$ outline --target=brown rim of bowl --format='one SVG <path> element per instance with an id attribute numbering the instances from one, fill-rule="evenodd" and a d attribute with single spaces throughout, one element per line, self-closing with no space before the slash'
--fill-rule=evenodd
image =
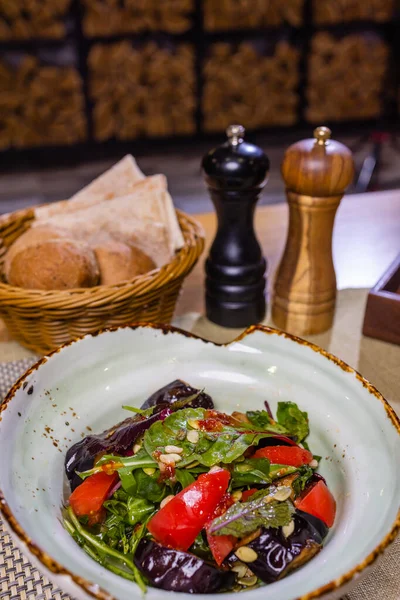
<path id="1" fill-rule="evenodd" d="M 101 333 L 117 331 L 121 329 L 130 329 L 149 328 L 160 331 L 165 334 L 176 333 L 189 338 L 197 339 L 216 346 L 226 347 L 243 339 L 253 333 L 259 331 L 268 335 L 274 334 L 287 338 L 298 344 L 308 347 L 315 352 L 320 354 L 348 373 L 353 373 L 363 386 L 383 404 L 388 417 L 400 436 L 400 420 L 396 413 L 380 392 L 354 369 L 338 358 L 312 343 L 280 330 L 261 325 L 253 325 L 248 328 L 231 342 L 219 344 L 178 328 L 169 325 L 141 322 L 137 323 L 105 328 L 93 334 L 87 334 L 64 344 L 41 359 L 26 371 L 11 388 L 0 406 L 0 421 L 1 414 L 7 407 L 17 391 L 24 383 L 27 377 L 34 372 L 53 355 L 58 353 L 65 348 L 87 337 L 95 337 Z M 1 490 L 0 491 L 0 512 L 10 528 L 47 570 L 55 574 L 67 576 L 85 592 L 99 600 L 116 600 L 114 596 L 84 578 L 74 574 L 54 560 L 31 540 L 16 520 L 9 507 Z M 319 588 L 296 599 L 297 600 L 312 600 L 337 590 L 352 580 L 357 575 L 373 564 L 395 539 L 400 530 L 400 509 L 390 531 L 367 557 L 359 564 L 340 577 Z"/>

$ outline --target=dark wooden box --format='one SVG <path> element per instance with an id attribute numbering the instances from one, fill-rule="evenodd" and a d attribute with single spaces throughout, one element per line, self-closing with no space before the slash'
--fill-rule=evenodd
<path id="1" fill-rule="evenodd" d="M 400 345 L 400 255 L 399 255 L 370 292 L 368 298 L 364 320 L 363 333 L 364 335 L 382 340 L 388 342 Z"/>

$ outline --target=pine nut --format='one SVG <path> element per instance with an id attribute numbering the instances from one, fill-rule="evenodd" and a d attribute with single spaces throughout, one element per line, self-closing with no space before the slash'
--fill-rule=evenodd
<path id="1" fill-rule="evenodd" d="M 159 457 L 160 462 L 164 464 L 174 466 L 176 462 L 180 461 L 182 457 L 177 454 L 161 454 Z"/>
<path id="2" fill-rule="evenodd" d="M 256 575 L 252 575 L 254 576 L 242 578 L 238 579 L 238 583 L 243 586 L 248 587 L 254 586 L 257 582 L 257 577 Z"/>
<path id="3" fill-rule="evenodd" d="M 165 452 L 168 454 L 173 454 L 171 453 L 179 454 L 183 453 L 183 448 L 172 445 L 169 445 L 165 446 Z"/>
<path id="4" fill-rule="evenodd" d="M 218 465 L 214 465 L 209 471 L 209 473 L 213 473 L 217 472 L 221 470 L 221 467 Z"/>
<path id="5" fill-rule="evenodd" d="M 317 469 L 319 465 L 318 461 L 314 459 L 309 463 L 309 466 L 313 469 Z"/>
<path id="6" fill-rule="evenodd" d="M 139 444 L 135 444 L 133 447 L 133 453 L 136 454 L 140 451 L 141 447 L 141 445 Z"/>
<path id="7" fill-rule="evenodd" d="M 188 425 L 193 429 L 197 430 L 201 428 L 200 427 L 198 421 L 199 420 L 193 419 L 189 419 L 188 421 Z"/>
<path id="8" fill-rule="evenodd" d="M 197 444 L 199 440 L 199 432 L 195 430 L 190 430 L 189 432 L 188 430 L 187 436 L 186 434 L 187 439 L 190 443 Z"/>
<path id="9" fill-rule="evenodd" d="M 251 548 L 247 546 L 241 546 L 235 551 L 235 555 L 242 561 L 246 563 L 250 563 L 255 561 L 258 557 L 258 554 Z"/>
<path id="10" fill-rule="evenodd" d="M 154 468 L 143 468 L 143 472 L 148 475 L 151 476 L 155 473 L 156 469 Z"/>
<path id="11" fill-rule="evenodd" d="M 238 562 L 236 563 L 235 563 L 231 570 L 236 573 L 237 573 L 238 578 L 242 578 L 246 576 L 247 568 L 247 567 L 244 563 Z"/>
<path id="12" fill-rule="evenodd" d="M 162 508 L 168 504 L 174 497 L 174 495 L 169 495 L 163 499 L 160 504 L 160 508 Z"/>
<path id="13" fill-rule="evenodd" d="M 282 531 L 285 538 L 288 538 L 293 532 L 295 528 L 295 524 L 293 520 L 291 520 L 289 524 L 285 526 L 282 527 Z"/>
<path id="14" fill-rule="evenodd" d="M 283 486 L 279 488 L 275 494 L 273 494 L 273 500 L 282 501 L 283 501 L 287 500 L 290 496 L 292 492 L 291 488 Z"/>

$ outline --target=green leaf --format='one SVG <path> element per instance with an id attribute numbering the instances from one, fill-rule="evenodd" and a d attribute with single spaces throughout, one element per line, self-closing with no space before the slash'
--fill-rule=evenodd
<path id="1" fill-rule="evenodd" d="M 272 421 L 267 411 L 261 410 L 263 411 L 247 411 L 246 414 L 247 417 L 253 425 L 257 426 L 258 429 L 266 430 L 266 431 L 283 435 L 287 435 L 289 432 L 285 427 L 274 421 Z"/>
<path id="2" fill-rule="evenodd" d="M 176 469 L 175 474 L 176 479 L 183 489 L 185 488 L 195 481 L 195 479 L 189 470 L 183 469 Z"/>
<path id="3" fill-rule="evenodd" d="M 299 468 L 291 466 L 278 464 L 272 464 L 274 465 L 270 465 L 270 476 L 272 481 L 276 480 L 296 472 Z"/>
<path id="4" fill-rule="evenodd" d="M 289 401 L 287 402 L 278 402 L 277 419 L 279 424 L 286 428 L 289 434 L 296 437 L 298 443 L 302 442 L 309 434 L 309 428 L 308 415 L 306 412 L 302 412 L 294 402 Z"/>
<path id="5" fill-rule="evenodd" d="M 129 467 L 132 471 L 133 469 L 158 467 L 157 462 L 142 448 L 136 455 L 128 457 L 124 457 L 113 455 L 104 455 L 93 468 L 87 471 L 79 473 L 79 476 L 83 479 L 93 474 L 104 470 L 104 465 L 109 464 L 114 470 L 119 472 L 122 468 Z"/>
<path id="6" fill-rule="evenodd" d="M 312 468 L 307 465 L 299 468 L 298 475 L 291 485 L 296 496 L 296 497 L 300 495 L 302 491 L 306 488 L 314 472 Z"/>
<path id="7" fill-rule="evenodd" d="M 194 544 L 189 548 L 189 552 L 197 556 L 203 560 L 210 562 L 214 560 L 210 549 L 204 538 L 202 533 L 200 533 L 195 540 Z"/>
<path id="8" fill-rule="evenodd" d="M 290 488 L 282 487 L 278 488 L 272 487 L 268 490 L 262 490 L 256 493 L 246 502 L 238 502 L 233 505 L 221 516 L 214 519 L 208 531 L 214 535 L 232 535 L 238 538 L 241 538 L 255 531 L 260 527 L 269 528 L 276 528 L 289 524 L 294 510 L 293 504 L 287 500 L 281 502 L 273 499 L 277 491 L 290 490 Z"/>
<path id="9" fill-rule="evenodd" d="M 127 513 L 129 524 L 134 525 L 138 523 L 142 523 L 149 515 L 155 512 L 155 508 L 154 504 L 143 498 L 139 498 L 129 497 L 127 504 Z"/>
<path id="10" fill-rule="evenodd" d="M 154 412 L 155 406 L 151 407 L 147 409 L 141 409 L 136 407 L 125 405 L 123 405 L 122 408 L 129 411 L 140 415 L 148 418 L 148 417 L 152 416 L 153 412 Z"/>
<path id="11" fill-rule="evenodd" d="M 123 490 L 127 492 L 129 496 L 141 497 L 153 503 L 159 503 L 167 495 L 166 486 L 158 483 L 158 479 L 159 471 L 157 470 L 154 475 L 150 476 L 144 473 L 142 469 L 133 470 L 129 467 L 125 467 L 118 470 L 118 473 L 120 478 Z"/>
<path id="12" fill-rule="evenodd" d="M 154 452 L 164 452 L 167 445 L 176 445 L 182 448 L 181 460 L 178 464 L 180 469 L 196 461 L 202 465 L 210 467 L 222 462 L 228 464 L 240 457 L 250 446 L 258 444 L 260 440 L 272 434 L 263 431 L 255 432 L 245 427 L 237 427 L 221 424 L 221 431 L 198 431 L 199 435 L 197 444 L 190 443 L 186 438 L 182 440 L 177 437 L 182 431 L 189 431 L 191 427 L 191 421 L 203 420 L 206 416 L 206 409 L 194 409 L 190 408 L 181 410 L 169 416 L 163 421 L 156 421 L 146 432 L 144 438 L 144 447 L 149 455 L 154 456 Z"/>
<path id="13" fill-rule="evenodd" d="M 268 459 L 259 458 L 261 459 L 250 459 L 234 464 L 234 469 L 232 473 L 232 487 L 235 488 L 241 487 L 247 485 L 265 485 L 271 483 L 270 470 L 270 463 Z"/>

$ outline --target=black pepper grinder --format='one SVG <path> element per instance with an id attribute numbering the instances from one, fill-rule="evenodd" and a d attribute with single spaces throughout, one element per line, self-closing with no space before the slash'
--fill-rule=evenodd
<path id="1" fill-rule="evenodd" d="M 243 140 L 245 129 L 240 125 L 231 125 L 227 130 L 228 141 L 214 149 L 204 156 L 202 164 L 206 182 L 218 217 L 218 229 L 206 263 L 206 313 L 209 320 L 224 327 L 233 328 L 241 328 L 258 323 L 264 319 L 266 311 L 265 289 L 266 283 L 265 273 L 267 264 L 255 235 L 253 221 L 256 204 L 267 179 L 269 168 L 269 159 L 260 148 Z"/>

